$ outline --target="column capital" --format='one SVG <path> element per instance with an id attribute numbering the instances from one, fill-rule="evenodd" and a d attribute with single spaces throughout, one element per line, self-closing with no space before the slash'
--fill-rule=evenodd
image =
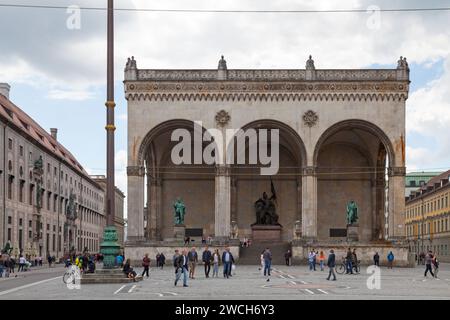
<path id="1" fill-rule="evenodd" d="M 230 176 L 231 171 L 231 167 L 228 165 L 217 165 L 216 168 L 216 176 Z"/>
<path id="2" fill-rule="evenodd" d="M 145 172 L 145 168 L 141 166 L 128 166 L 127 169 L 127 176 L 140 176 L 140 177 L 144 176 Z"/>
<path id="3" fill-rule="evenodd" d="M 302 168 L 302 172 L 304 176 L 315 176 L 317 172 L 317 167 L 313 166 L 307 166 Z"/>
<path id="4" fill-rule="evenodd" d="M 406 167 L 389 167 L 388 170 L 388 175 L 389 177 L 398 176 L 405 176 L 406 174 Z"/>

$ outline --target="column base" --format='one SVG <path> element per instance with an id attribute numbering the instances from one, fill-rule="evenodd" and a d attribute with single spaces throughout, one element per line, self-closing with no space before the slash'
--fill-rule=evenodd
<path id="1" fill-rule="evenodd" d="M 114 226 L 107 226 L 104 230 L 103 238 L 104 240 L 100 246 L 101 250 L 100 251 L 103 256 L 103 269 L 112 269 L 116 267 L 115 259 L 118 254 L 119 256 L 120 250 L 120 246 L 117 242 L 118 240 L 117 231 Z"/>

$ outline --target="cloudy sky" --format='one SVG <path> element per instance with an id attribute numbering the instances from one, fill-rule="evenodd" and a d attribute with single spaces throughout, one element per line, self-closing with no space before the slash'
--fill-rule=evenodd
<path id="1" fill-rule="evenodd" d="M 450 11 L 434 12 L 381 12 L 378 17 L 371 12 L 350 13 L 257 14 L 253 13 L 175 13 L 129 12 L 116 12 L 116 50 L 115 54 L 117 118 L 116 163 L 116 183 L 126 192 L 126 102 L 123 96 L 123 70 L 127 56 L 135 55 L 139 68 L 216 68 L 220 55 L 224 53 L 229 68 L 303 68 L 308 55 L 312 54 L 317 68 L 394 68 L 399 56 L 407 56 L 411 70 L 411 90 L 407 105 L 407 170 L 443 170 L 450 167 L 450 136 L 448 126 L 450 119 Z M 12 86 L 11 99 L 45 128 L 58 127 L 60 140 L 92 174 L 105 174 L 105 132 L 106 12 L 81 10 L 80 29 L 67 28 L 72 16 L 63 9 L 33 9 L 0 7 L 0 27 L 2 34 L 0 45 L 0 82 L 8 82 Z M 128 8 L 182 9 L 307 10 L 350 9 L 366 9 L 376 5 L 381 8 L 448 7 L 449 1 L 406 1 L 396 0 L 382 1 L 348 0 L 342 1 L 320 0 L 171 0 L 163 1 L 141 0 L 115 0 L 116 7 Z M 107 0 L 15 0 L 0 0 L 0 4 L 4 3 L 91 7 L 105 7 Z"/>

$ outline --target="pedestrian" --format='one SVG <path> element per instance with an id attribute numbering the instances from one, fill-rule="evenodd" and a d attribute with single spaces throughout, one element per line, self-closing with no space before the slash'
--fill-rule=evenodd
<path id="1" fill-rule="evenodd" d="M 434 276 L 437 280 L 438 276 L 439 262 L 437 258 L 437 255 L 435 254 L 432 259 L 432 265 L 434 273 Z"/>
<path id="2" fill-rule="evenodd" d="M 346 274 L 353 274 L 352 257 L 352 253 L 350 248 L 349 247 L 347 252 L 346 259 Z"/>
<path id="3" fill-rule="evenodd" d="M 7 256 L 6 260 L 4 262 L 4 266 L 5 278 L 9 278 L 10 270 L 10 257 Z"/>
<path id="4" fill-rule="evenodd" d="M 291 260 L 292 254 L 290 250 L 287 250 L 287 251 L 284 256 L 285 260 L 286 266 L 290 266 L 291 264 Z"/>
<path id="5" fill-rule="evenodd" d="M 206 244 L 206 238 L 203 236 L 202 235 L 202 240 L 201 241 L 202 245 Z"/>
<path id="6" fill-rule="evenodd" d="M 357 256 L 356 251 L 356 249 L 354 249 L 352 253 L 352 265 L 355 270 L 356 273 L 359 273 L 358 264 Z"/>
<path id="7" fill-rule="evenodd" d="M 15 268 L 16 262 L 15 258 L 10 258 L 10 273 L 15 273 Z M 17 278 L 17 275 L 16 276 Z"/>
<path id="8" fill-rule="evenodd" d="M 26 262 L 26 259 L 21 255 L 20 254 L 19 261 L 19 265 L 18 272 L 24 271 L 24 267 Z"/>
<path id="9" fill-rule="evenodd" d="M 315 272 L 316 270 L 317 258 L 318 252 L 314 250 L 313 251 L 314 254 L 313 259 L 313 266 Z"/>
<path id="10" fill-rule="evenodd" d="M 394 256 L 393 252 L 391 251 L 390 251 L 387 257 L 388 263 L 388 269 L 392 269 L 393 268 Z"/>
<path id="11" fill-rule="evenodd" d="M 190 238 L 188 235 L 186 238 L 185 236 L 184 245 L 189 245 L 190 243 Z"/>
<path id="12" fill-rule="evenodd" d="M 160 267 L 162 270 L 165 264 L 165 261 L 166 259 L 164 254 L 162 252 L 160 255 Z"/>
<path id="13" fill-rule="evenodd" d="M 52 266 L 52 258 L 48 252 L 47 254 L 47 259 L 49 266 L 50 269 Z"/>
<path id="14" fill-rule="evenodd" d="M 315 259 L 316 259 L 315 257 L 316 255 L 314 250 L 311 250 L 308 256 L 309 268 L 310 271 L 314 270 L 315 272 Z"/>
<path id="15" fill-rule="evenodd" d="M 4 264 L 3 257 L 0 253 L 0 278 L 4 277 L 3 276 L 4 268 Z"/>
<path id="16" fill-rule="evenodd" d="M 42 268 L 43 263 L 43 259 L 41 255 L 38 257 L 38 262 L 40 267 L 41 266 Z"/>
<path id="17" fill-rule="evenodd" d="M 174 262 L 176 278 L 175 279 L 174 286 L 177 286 L 177 284 L 182 274 L 183 274 L 183 287 L 188 287 L 187 283 L 188 263 L 188 258 L 186 253 L 186 249 L 182 249 L 182 254 L 177 256 L 176 254 L 174 257 Z"/>
<path id="18" fill-rule="evenodd" d="M 267 247 L 263 255 L 264 265 L 264 276 L 266 276 L 266 270 L 268 276 L 267 281 L 270 281 L 270 275 L 272 259 L 272 253 L 271 253 L 269 248 Z"/>
<path id="19" fill-rule="evenodd" d="M 226 248 L 222 255 L 222 260 L 224 268 L 223 269 L 223 273 L 224 277 L 228 279 L 231 275 L 232 264 L 235 262 L 233 256 L 230 251 L 230 249 L 231 248 L 227 247 Z"/>
<path id="20" fill-rule="evenodd" d="M 335 268 L 335 256 L 334 251 L 332 248 L 330 251 L 329 257 L 328 255 L 327 265 L 329 269 L 329 274 L 327 278 L 327 280 L 330 280 L 331 275 L 333 275 L 333 280 L 331 281 L 336 281 Z"/>
<path id="21" fill-rule="evenodd" d="M 432 251 L 428 251 L 428 253 L 425 257 L 425 265 L 426 267 L 424 275 L 426 278 L 427 276 L 428 271 L 430 271 L 431 274 L 434 278 L 434 274 L 432 270 L 432 262 L 433 258 Z"/>
<path id="22" fill-rule="evenodd" d="M 265 250 L 262 250 L 261 254 L 260 255 L 260 266 L 258 270 L 262 271 L 261 272 L 261 274 L 263 274 L 264 268 L 264 254 Z"/>
<path id="23" fill-rule="evenodd" d="M 136 275 L 137 275 L 133 268 L 131 266 L 130 259 L 127 259 L 123 268 L 123 272 L 126 274 L 129 279 L 134 279 L 132 280 L 136 281 Z"/>
<path id="24" fill-rule="evenodd" d="M 320 251 L 319 258 L 320 267 L 321 271 L 324 271 L 324 266 L 325 256 L 323 251 Z"/>
<path id="25" fill-rule="evenodd" d="M 122 267 L 123 263 L 123 256 L 119 254 L 120 255 L 116 256 L 116 265 L 120 267 Z"/>
<path id="26" fill-rule="evenodd" d="M 204 264 L 204 269 L 206 278 L 209 278 L 209 275 L 211 266 L 212 254 L 210 250 L 209 252 L 209 248 L 210 247 L 206 246 L 202 254 L 202 261 Z"/>
<path id="27" fill-rule="evenodd" d="M 213 278 L 214 276 L 218 277 L 218 273 L 220 261 L 220 257 L 219 250 L 217 249 L 215 249 L 212 260 L 213 260 Z"/>
<path id="28" fill-rule="evenodd" d="M 189 278 L 194 279 L 195 279 L 195 271 L 196 265 L 198 262 L 198 255 L 194 246 L 188 254 L 189 268 Z"/>
<path id="29" fill-rule="evenodd" d="M 159 268 L 160 266 L 160 253 L 158 252 L 156 256 L 156 267 Z"/>
<path id="30" fill-rule="evenodd" d="M 176 260 L 180 254 L 179 255 L 179 250 L 177 249 L 175 249 L 174 256 L 173 254 L 172 260 L 174 268 L 176 268 Z"/>
<path id="31" fill-rule="evenodd" d="M 149 268 L 151 260 L 150 259 L 148 255 L 148 253 L 146 253 L 144 257 L 142 263 L 142 267 L 143 265 L 144 269 L 142 273 L 142 278 L 144 275 L 145 274 L 148 279 L 149 277 Z"/>
<path id="32" fill-rule="evenodd" d="M 379 260 L 380 258 L 378 253 L 377 251 L 373 257 L 374 265 L 379 267 Z"/>

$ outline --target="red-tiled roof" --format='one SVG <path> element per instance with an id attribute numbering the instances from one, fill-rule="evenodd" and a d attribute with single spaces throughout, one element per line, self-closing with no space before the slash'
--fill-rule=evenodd
<path id="1" fill-rule="evenodd" d="M 57 141 L 45 130 L 36 122 L 22 110 L 5 97 L 0 94 L 0 115 L 7 119 L 27 135 L 31 137 L 52 154 L 54 154 L 63 159 L 67 162 L 67 164 L 77 171 L 88 177 L 88 174 L 72 154 L 61 144 Z"/>
<path id="2" fill-rule="evenodd" d="M 434 177 L 428 181 L 429 182 L 420 188 L 424 190 L 425 190 L 429 187 L 434 187 L 435 182 L 436 183 L 440 183 L 442 179 L 443 180 L 448 179 L 450 176 L 450 170 L 447 170 L 439 175 Z"/>

